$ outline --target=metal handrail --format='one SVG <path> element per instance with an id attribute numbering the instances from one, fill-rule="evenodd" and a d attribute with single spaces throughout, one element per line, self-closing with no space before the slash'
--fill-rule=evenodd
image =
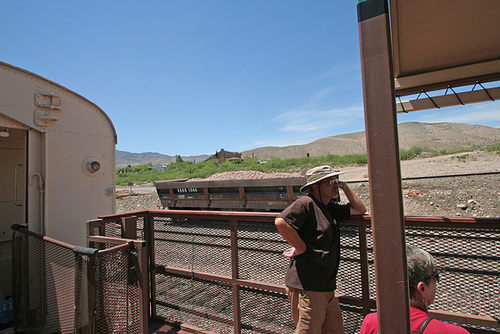
<path id="1" fill-rule="evenodd" d="M 156 317 L 155 282 L 155 274 L 162 272 L 192 278 L 230 283 L 238 291 L 239 287 L 247 287 L 282 293 L 286 290 L 283 285 L 271 284 L 239 279 L 237 275 L 237 268 L 233 266 L 232 277 L 207 273 L 179 268 L 157 265 L 154 260 L 153 222 L 155 218 L 162 218 L 211 219 L 218 218 L 231 221 L 232 230 L 231 234 L 232 244 L 232 256 L 236 257 L 234 248 L 236 235 L 233 230 L 238 221 L 246 221 L 273 222 L 278 213 L 258 212 L 241 212 L 178 210 L 145 210 L 123 214 L 103 216 L 98 224 L 104 225 L 108 222 L 115 222 L 130 216 L 141 217 L 144 221 L 144 235 L 147 242 L 150 258 L 150 286 L 152 317 Z M 345 222 L 345 225 L 357 227 L 359 232 L 360 262 L 362 273 L 362 300 L 344 295 L 339 298 L 342 303 L 362 308 L 365 315 L 376 307 L 375 300 L 370 299 L 370 289 L 368 279 L 368 266 L 374 261 L 369 261 L 366 255 L 369 250 L 373 250 L 366 245 L 366 230 L 370 225 L 371 215 L 357 216 Z M 419 228 L 439 227 L 454 228 L 466 228 L 496 231 L 500 231 L 500 218 L 479 218 L 407 216 L 404 220 L 406 227 Z M 488 316 L 481 316 L 443 311 L 430 311 L 438 319 L 479 326 L 485 326 L 496 329 L 500 327 L 497 320 Z M 235 333 L 239 333 L 241 329 L 241 320 L 237 306 L 234 311 L 234 319 Z M 235 303 L 238 304 L 239 300 L 236 296 Z M 234 259 L 232 264 L 237 263 Z"/>

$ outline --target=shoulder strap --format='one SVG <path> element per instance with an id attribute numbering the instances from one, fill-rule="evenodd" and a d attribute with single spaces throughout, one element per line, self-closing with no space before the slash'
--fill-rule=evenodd
<path id="1" fill-rule="evenodd" d="M 429 323 L 433 318 L 429 316 L 422 324 L 418 333 L 419 334 L 423 334 L 423 333 L 425 329 Z"/>

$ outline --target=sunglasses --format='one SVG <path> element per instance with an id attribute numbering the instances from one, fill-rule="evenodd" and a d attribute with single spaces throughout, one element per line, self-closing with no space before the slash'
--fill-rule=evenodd
<path id="1" fill-rule="evenodd" d="M 334 177 L 330 179 L 330 180 L 322 182 L 319 182 L 319 184 L 328 184 L 332 185 L 337 184 L 339 183 L 339 179 L 338 177 Z"/>
<path id="2" fill-rule="evenodd" d="M 424 279 L 424 281 L 430 280 L 431 279 L 435 279 L 437 283 L 438 282 L 440 281 L 439 272 L 437 269 L 432 275 Z"/>

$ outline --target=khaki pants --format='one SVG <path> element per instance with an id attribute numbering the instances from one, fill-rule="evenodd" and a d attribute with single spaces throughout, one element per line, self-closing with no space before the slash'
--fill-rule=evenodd
<path id="1" fill-rule="evenodd" d="M 344 334 L 343 321 L 338 299 L 333 292 L 319 292 L 309 291 L 286 287 L 289 299 L 292 306 L 292 315 L 294 323 L 296 327 L 295 334 Z"/>

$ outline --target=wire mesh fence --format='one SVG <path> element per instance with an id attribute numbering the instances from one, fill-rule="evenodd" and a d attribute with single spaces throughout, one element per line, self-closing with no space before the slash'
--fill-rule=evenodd
<path id="1" fill-rule="evenodd" d="M 202 330 L 224 333 L 232 333 L 236 327 L 243 333 L 292 333 L 293 327 L 288 302 L 282 286 L 288 261 L 281 254 L 288 246 L 275 229 L 272 216 L 258 219 L 245 217 L 223 219 L 201 214 L 195 217 L 164 213 L 157 213 L 154 218 L 155 265 L 163 269 L 156 272 L 157 298 L 162 301 L 157 306 L 158 315 L 164 316 L 175 309 L 183 309 L 183 318 L 175 320 L 198 327 Z M 432 309 L 466 315 L 499 317 L 498 297 L 499 285 L 499 221 L 494 219 L 486 230 L 483 224 L 462 224 L 458 218 L 456 224 L 407 222 L 407 242 L 427 250 L 435 257 L 443 277 Z M 372 233 L 368 221 L 352 221 L 341 227 L 341 263 L 337 284 L 347 333 L 358 333 L 365 313 L 375 308 L 375 282 Z M 165 283 L 175 277 L 184 281 L 181 287 L 183 299 L 179 300 L 179 292 Z M 464 324 L 471 333 L 495 332 L 495 328 L 488 328 Z M 215 299 L 213 284 L 227 284 L 226 289 L 219 289 Z M 211 305 L 211 309 L 199 310 L 200 305 Z M 190 309 L 196 321 L 189 319 Z M 462 288 L 465 283 L 470 285 L 469 289 Z M 199 320 L 204 317 L 207 324 Z"/>
<path id="2" fill-rule="evenodd" d="M 140 333 L 140 328 L 139 288 L 137 273 L 137 254 L 128 249 L 101 255 L 95 258 L 95 264 L 96 269 L 94 309 L 96 333 Z"/>
<path id="3" fill-rule="evenodd" d="M 30 233 L 21 229 L 14 234 L 14 289 L 15 323 L 16 331 L 22 331 L 32 333 L 85 333 L 89 324 L 88 314 L 85 314 L 86 308 L 77 307 L 87 303 L 86 296 L 82 291 L 83 286 L 86 286 L 86 279 L 84 263 L 70 248 L 45 240 L 40 236 Z"/>
<path id="4" fill-rule="evenodd" d="M 498 232 L 455 228 L 454 229 L 434 227 L 423 230 L 417 227 L 408 227 L 407 232 L 407 242 L 427 250 L 435 259 L 440 272 L 440 280 L 435 300 L 432 308 L 476 315 L 486 315 L 499 318 L 500 314 L 500 300 L 499 296 L 500 290 L 500 240 Z"/>
<path id="5" fill-rule="evenodd" d="M 90 329 L 97 333 L 131 333 L 144 332 L 144 319 L 149 315 L 175 325 L 182 324 L 203 333 L 292 333 L 294 328 L 289 304 L 283 284 L 288 260 L 281 254 L 288 246 L 274 227 L 274 214 L 257 213 L 172 211 L 135 212 L 133 217 L 119 216 L 108 217 L 89 224 L 89 245 L 96 248 L 96 256 L 83 253 L 32 234 L 17 232 L 14 243 L 18 294 L 16 301 L 19 327 L 33 332 L 88 333 Z M 500 318 L 499 292 L 500 288 L 500 219 L 491 219 L 411 217 L 406 219 L 406 242 L 427 250 L 435 257 L 442 277 L 431 313 L 447 312 L 446 321 L 459 323 L 473 333 L 498 333 L 498 325 L 485 317 Z M 347 221 L 341 228 L 341 262 L 337 282 L 346 333 L 358 333 L 365 314 L 375 310 L 376 296 L 372 233 L 369 218 Z M 149 305 L 145 290 L 149 279 Z M 146 240 L 133 243 L 130 237 Z M 144 250 L 147 246 L 149 256 L 147 260 Z"/>
<path id="6" fill-rule="evenodd" d="M 294 329 L 289 302 L 282 285 L 289 260 L 281 254 L 288 246 L 276 229 L 273 222 L 273 215 L 262 219 L 245 220 L 245 216 L 234 223 L 237 234 L 236 240 L 231 243 L 231 220 L 221 221 L 207 217 L 203 220 L 198 219 L 155 218 L 155 256 L 157 265 L 171 269 L 163 271 L 161 277 L 157 276 L 157 296 L 162 300 L 177 300 L 175 305 L 169 305 L 164 302 L 156 307 L 160 315 L 168 314 L 164 309 L 179 307 L 181 303 L 175 296 L 179 296 L 178 291 L 166 293 L 168 289 L 165 282 L 174 268 L 183 270 L 185 280 L 194 280 L 189 275 L 194 272 L 201 272 L 211 275 L 221 275 L 236 280 L 238 285 L 237 297 L 229 287 L 218 294 L 215 300 L 209 288 L 197 285 L 182 284 L 182 289 L 191 290 L 190 295 L 197 298 L 185 298 L 183 306 L 195 309 L 199 305 L 206 305 L 211 299 L 212 311 L 206 313 L 207 322 L 211 320 L 210 326 L 198 327 L 202 330 L 216 329 L 217 333 L 233 333 L 235 321 L 240 321 L 241 333 L 292 333 Z M 354 317 L 345 317 L 346 332 L 353 333 L 358 330 L 362 319 L 362 310 L 358 307 L 355 311 L 360 312 L 347 311 L 346 315 L 352 313 Z M 353 297 L 361 298 L 360 280 L 354 282 L 351 278 L 344 280 L 340 293 Z M 344 226 L 343 238 L 348 238 L 355 252 L 359 253 L 357 226 Z M 354 272 L 361 277 L 359 256 L 351 256 L 356 266 L 345 270 L 349 273 L 339 275 L 347 278 Z M 229 311 L 234 308 L 234 302 L 238 303 L 239 318 Z M 225 321 L 216 320 L 217 315 L 224 316 Z M 349 262 L 348 254 L 342 258 L 345 263 Z M 206 284 L 216 284 L 206 280 Z M 259 281 L 260 285 L 252 284 Z M 233 325 L 227 327 L 228 322 Z M 348 246 L 343 250 L 348 251 Z"/>
<path id="7" fill-rule="evenodd" d="M 139 333 L 142 329 L 140 309 L 140 289 L 138 272 L 139 260 L 137 249 L 130 244 L 119 246 L 104 243 L 99 246 L 102 250 L 71 245 L 28 231 L 23 228 L 16 228 L 14 235 L 14 282 L 15 332 L 34 333 Z"/>

